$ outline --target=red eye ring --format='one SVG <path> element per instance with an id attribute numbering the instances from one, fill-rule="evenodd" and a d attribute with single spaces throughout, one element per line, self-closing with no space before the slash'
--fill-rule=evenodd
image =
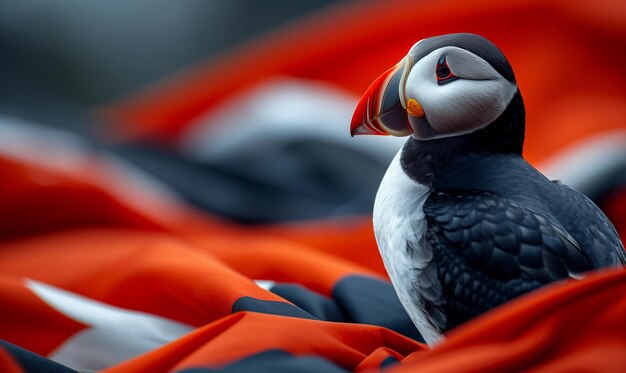
<path id="1" fill-rule="evenodd" d="M 451 71 L 447 65 L 438 65 L 436 71 L 438 81 L 439 80 L 443 80 L 447 79 L 452 76 L 452 75 Z"/>
<path id="2" fill-rule="evenodd" d="M 446 61 L 445 56 L 441 56 L 439 60 L 436 69 L 435 73 L 438 83 L 446 81 L 454 77 L 455 77 L 448 65 Z"/>

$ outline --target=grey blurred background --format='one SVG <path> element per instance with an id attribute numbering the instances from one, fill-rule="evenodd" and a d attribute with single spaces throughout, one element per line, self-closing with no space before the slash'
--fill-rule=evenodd
<path id="1" fill-rule="evenodd" d="M 0 109 L 17 110 L 24 107 L 54 110 L 59 104 L 78 106 L 91 106 L 101 104 L 146 86 L 178 71 L 210 58 L 221 51 L 261 33 L 337 2 L 328 0 L 289 1 L 285 0 L 178 0 L 112 0 L 100 1 L 66 0 L 47 1 L 39 0 L 1 0 L 0 5 Z"/>

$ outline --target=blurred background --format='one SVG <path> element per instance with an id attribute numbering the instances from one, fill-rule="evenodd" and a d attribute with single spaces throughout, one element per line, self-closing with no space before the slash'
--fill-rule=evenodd
<path id="1" fill-rule="evenodd" d="M 495 41 L 512 63 L 526 103 L 528 124 L 525 157 L 549 176 L 560 179 L 589 195 L 607 212 L 624 235 L 626 203 L 626 158 L 624 22 L 625 13 L 623 1 L 486 1 L 372 1 L 196 0 L 78 1 L 3 0 L 0 6 L 0 175 L 4 181 L 0 237 L 9 238 L 76 225 L 128 224 L 143 225 L 175 216 L 174 211 L 192 211 L 239 223 L 271 223 L 369 215 L 381 175 L 404 139 L 349 138 L 348 124 L 358 98 L 379 74 L 402 58 L 411 46 L 421 38 L 451 32 L 475 32 Z M 32 218 L 32 207 L 42 211 L 39 218 Z"/>
<path id="2" fill-rule="evenodd" d="M 99 105 L 138 90 L 189 67 L 210 59 L 221 52 L 262 33 L 332 4 L 331 0 L 309 0 L 297 2 L 274 0 L 261 2 L 249 0 L 220 1 L 216 0 L 186 0 L 175 2 L 160 0 L 141 0 L 130 2 L 120 0 L 87 2 L 76 0 L 63 0 L 53 3 L 37 0 L 7 0 L 0 3 L 0 28 L 3 84 L 2 95 L 3 103 L 32 102 L 37 93 L 50 93 L 81 106 Z"/>

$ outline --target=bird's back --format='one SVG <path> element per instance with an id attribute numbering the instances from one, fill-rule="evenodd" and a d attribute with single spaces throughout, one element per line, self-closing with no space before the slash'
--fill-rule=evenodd
<path id="1" fill-rule="evenodd" d="M 562 229 L 572 237 L 588 258 L 591 269 L 626 263 L 623 246 L 615 229 L 603 212 L 585 195 L 557 181 L 550 181 L 521 157 L 516 155 L 468 155 L 466 159 L 449 164 L 444 171 L 447 175 L 439 177 L 433 186 L 433 190 L 453 193 L 476 192 L 488 192 L 510 201 L 547 219 L 551 223 Z"/>
<path id="2" fill-rule="evenodd" d="M 553 182 L 554 188 L 558 190 L 559 200 L 555 199 L 550 202 L 553 213 L 562 223 L 564 227 L 579 243 L 588 257 L 593 269 L 626 264 L 626 253 L 614 226 L 601 210 L 585 195 L 559 182 Z"/>

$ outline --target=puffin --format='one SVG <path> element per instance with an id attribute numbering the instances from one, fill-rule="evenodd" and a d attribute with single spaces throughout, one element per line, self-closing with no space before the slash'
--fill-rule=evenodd
<path id="1" fill-rule="evenodd" d="M 357 105 L 350 126 L 351 135 L 377 135 L 410 136 L 391 163 L 382 180 L 374 202 L 373 223 L 377 244 L 388 275 L 402 305 L 426 342 L 432 346 L 443 340 L 447 331 L 516 297 L 552 283 L 569 279 L 580 280 L 587 271 L 626 265 L 624 248 L 614 227 L 598 207 L 584 195 L 557 181 L 550 181 L 522 157 L 525 128 L 525 108 L 511 65 L 500 50 L 486 38 L 475 34 L 458 33 L 426 38 L 414 44 L 403 59 L 373 82 Z"/>

